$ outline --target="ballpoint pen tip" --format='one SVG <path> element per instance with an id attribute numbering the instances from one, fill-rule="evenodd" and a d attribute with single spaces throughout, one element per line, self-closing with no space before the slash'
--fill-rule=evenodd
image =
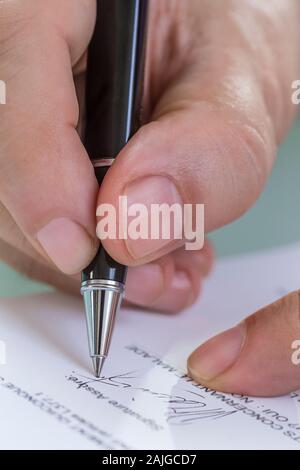
<path id="1" fill-rule="evenodd" d="M 102 368 L 105 360 L 105 356 L 95 356 L 92 358 L 93 362 L 94 374 L 96 378 L 99 378 L 101 373 Z"/>

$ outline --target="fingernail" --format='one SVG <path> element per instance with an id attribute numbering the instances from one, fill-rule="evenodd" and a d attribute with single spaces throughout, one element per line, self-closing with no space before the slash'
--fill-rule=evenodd
<path id="1" fill-rule="evenodd" d="M 191 280 L 189 275 L 184 271 L 176 271 L 173 279 L 171 285 L 171 290 L 172 294 L 168 296 L 173 297 L 173 301 L 169 298 L 169 302 L 175 304 L 176 298 L 178 298 L 182 301 L 177 303 L 179 310 L 181 310 L 189 306 L 194 302 L 195 298 L 195 294 L 193 290 Z"/>
<path id="2" fill-rule="evenodd" d="M 237 360 L 240 354 L 244 344 L 246 336 L 246 328 L 244 322 L 210 339 L 193 352 L 189 358 L 188 365 L 189 374 L 197 381 L 209 381 L 215 378 L 232 366 Z"/>
<path id="3" fill-rule="evenodd" d="M 153 307 L 166 312 L 175 312 L 180 311 L 187 307 L 192 303 L 194 299 L 194 295 L 190 279 L 187 273 L 183 271 L 177 271 L 174 275 L 170 287 L 164 292 L 162 294 L 153 305 Z"/>
<path id="4" fill-rule="evenodd" d="M 94 244 L 92 239 L 81 225 L 68 218 L 58 218 L 53 220 L 41 229 L 36 236 L 40 244 L 48 256 L 59 269 L 66 274 L 75 274 L 82 270 L 89 262 L 94 252 Z"/>
<path id="5" fill-rule="evenodd" d="M 160 297 L 164 290 L 164 277 L 162 268 L 156 264 L 153 263 L 142 266 L 140 266 L 129 269 L 127 277 L 126 287 L 126 291 L 125 293 L 126 299 L 139 305 L 148 306 L 152 304 L 156 299 Z"/>
<path id="6" fill-rule="evenodd" d="M 125 241 L 128 251 L 134 259 L 140 259 L 155 253 L 172 242 L 174 238 L 174 234 L 181 236 L 181 231 L 182 220 L 178 221 L 177 226 L 173 222 L 173 217 L 171 217 L 170 232 L 171 236 L 167 239 L 162 239 L 159 227 L 153 227 L 153 219 L 151 209 L 152 204 L 165 204 L 169 207 L 176 203 L 182 206 L 182 200 L 178 191 L 174 184 L 169 178 L 161 176 L 150 176 L 135 181 L 127 185 L 124 193 L 127 198 L 128 209 L 134 204 L 143 204 L 147 209 L 144 215 L 139 214 L 140 227 L 148 227 L 145 239 L 139 238 L 134 240 L 129 232 Z M 160 238 L 156 239 L 151 238 L 154 228 Z"/>
<path id="7" fill-rule="evenodd" d="M 188 275 L 185 271 L 176 271 L 173 279 L 171 287 L 174 289 L 179 290 L 183 290 L 183 291 L 192 289 L 191 288 L 191 284 L 190 279 Z"/>

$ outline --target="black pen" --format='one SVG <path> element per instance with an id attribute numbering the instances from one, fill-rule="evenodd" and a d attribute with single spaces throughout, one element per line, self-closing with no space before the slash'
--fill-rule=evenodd
<path id="1" fill-rule="evenodd" d="M 97 16 L 95 28 L 88 52 L 86 91 L 85 138 L 84 143 L 94 168 L 99 185 L 120 151 L 141 125 L 141 108 L 143 92 L 143 81 L 147 20 L 148 0 L 97 0 Z M 127 267 L 119 264 L 100 245 L 97 255 L 87 268 L 82 273 L 81 293 L 83 294 L 86 314 L 90 356 L 92 357 L 95 375 L 99 377 L 108 352 L 115 316 L 121 304 L 126 279 Z"/>

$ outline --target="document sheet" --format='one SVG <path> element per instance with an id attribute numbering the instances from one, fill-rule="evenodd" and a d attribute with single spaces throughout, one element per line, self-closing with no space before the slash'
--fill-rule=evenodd
<path id="1" fill-rule="evenodd" d="M 174 316 L 123 308 L 117 317 L 109 356 L 99 379 L 94 378 L 88 352 L 85 320 L 81 300 L 58 293 L 0 299 L 0 449 L 246 449 L 300 449 L 300 392 L 276 398 L 259 398 L 216 392 L 192 381 L 186 374 L 186 359 L 193 349 L 213 335 L 232 326 L 259 308 L 300 287 L 300 244 L 271 251 L 224 259 L 218 262 L 197 304 L 181 314 Z"/>

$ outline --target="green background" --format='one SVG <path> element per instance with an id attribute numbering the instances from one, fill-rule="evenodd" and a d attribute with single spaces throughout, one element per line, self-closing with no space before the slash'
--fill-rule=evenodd
<path id="1" fill-rule="evenodd" d="M 300 197 L 300 121 L 298 120 L 280 149 L 279 154 L 274 170 L 262 195 L 255 205 L 247 214 L 237 221 L 215 232 L 211 236 L 219 256 L 235 254 L 254 251 L 260 249 L 268 248 L 294 242 L 300 241 L 300 219 L 299 215 Z M 18 274 L 7 266 L 0 262 L 0 296 L 19 295 L 50 290 L 48 286 L 32 281 Z"/>

